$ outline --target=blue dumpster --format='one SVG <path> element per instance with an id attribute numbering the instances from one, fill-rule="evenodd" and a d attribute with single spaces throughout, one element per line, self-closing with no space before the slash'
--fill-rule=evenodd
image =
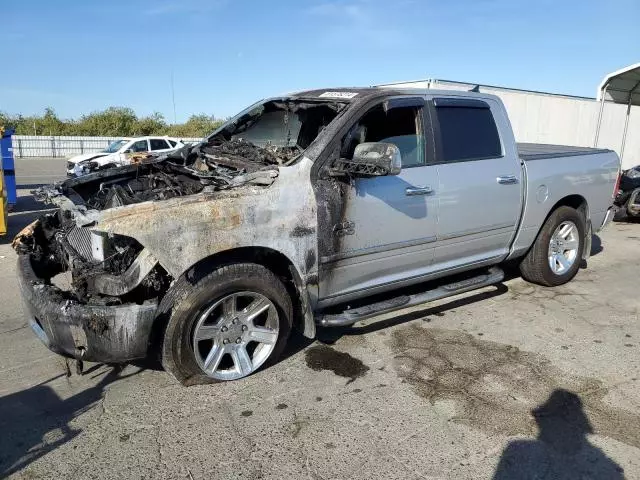
<path id="1" fill-rule="evenodd" d="M 14 133 L 14 129 L 8 128 L 3 130 L 0 125 L 0 131 L 1 135 L 0 142 L 0 152 L 2 160 L 2 168 L 4 176 L 4 185 L 6 189 L 7 202 L 9 211 L 15 205 L 17 200 L 16 183 L 14 160 L 12 141 L 12 136 Z"/>

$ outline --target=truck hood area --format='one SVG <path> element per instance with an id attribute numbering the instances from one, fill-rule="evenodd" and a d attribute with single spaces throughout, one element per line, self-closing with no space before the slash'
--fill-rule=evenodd
<path id="1" fill-rule="evenodd" d="M 172 198 L 231 189 L 242 186 L 270 186 L 280 174 L 280 167 L 291 165 L 301 159 L 303 153 L 345 106 L 334 99 L 299 99 L 291 97 L 268 100 L 253 106 L 228 121 L 204 141 L 194 146 L 186 146 L 161 156 L 148 155 L 132 156 L 131 165 L 97 172 L 33 191 L 37 200 L 54 205 L 71 212 L 78 226 L 94 224 L 99 220 L 101 211 L 146 202 L 167 200 Z"/>
<path id="2" fill-rule="evenodd" d="M 124 206 L 150 201 L 158 201 L 205 192 L 230 189 L 245 185 L 269 186 L 279 175 L 278 166 L 299 155 L 296 149 L 261 148 L 243 140 L 223 140 L 215 143 L 183 148 L 164 157 L 146 159 L 132 165 L 98 172 L 52 185 L 39 188 L 33 192 L 37 200 L 52 204 L 72 213 L 79 226 L 90 224 L 98 220 L 98 212 Z"/>

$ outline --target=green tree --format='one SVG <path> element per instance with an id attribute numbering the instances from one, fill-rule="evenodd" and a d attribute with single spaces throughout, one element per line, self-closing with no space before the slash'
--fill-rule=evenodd
<path id="1" fill-rule="evenodd" d="M 183 124 L 171 125 L 168 130 L 169 135 L 177 137 L 204 137 L 220 126 L 224 121 L 214 118 L 216 117 L 203 114 L 196 114 L 198 115 L 193 115 Z"/>
<path id="2" fill-rule="evenodd" d="M 136 126 L 136 135 L 150 135 L 163 133 L 167 131 L 167 124 L 162 114 L 156 112 L 150 116 L 138 119 Z"/>
<path id="3" fill-rule="evenodd" d="M 59 119 L 53 108 L 47 107 L 42 115 L 29 116 L 13 115 L 0 111 L 0 125 L 15 127 L 17 135 L 44 135 L 113 136 L 118 137 L 148 135 L 169 135 L 177 137 L 201 137 L 206 136 L 222 124 L 224 120 L 216 119 L 213 115 L 201 114 L 193 115 L 184 123 L 180 124 L 168 125 L 162 114 L 156 112 L 151 115 L 139 118 L 131 108 L 125 107 L 110 107 L 102 111 L 98 111 L 83 115 L 78 119 Z"/>

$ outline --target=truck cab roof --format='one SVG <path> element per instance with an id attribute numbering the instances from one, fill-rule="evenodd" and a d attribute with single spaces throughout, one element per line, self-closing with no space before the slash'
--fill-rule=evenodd
<path id="1" fill-rule="evenodd" d="M 399 88 L 392 86 L 382 86 L 378 87 L 344 87 L 317 89 L 296 92 L 287 96 L 294 99 L 309 99 L 322 100 L 334 99 L 342 103 L 351 103 L 391 95 L 417 95 L 465 97 L 483 99 L 491 98 L 499 101 L 498 97 L 492 94 L 469 91 L 457 90 L 448 90 L 417 88 Z"/>

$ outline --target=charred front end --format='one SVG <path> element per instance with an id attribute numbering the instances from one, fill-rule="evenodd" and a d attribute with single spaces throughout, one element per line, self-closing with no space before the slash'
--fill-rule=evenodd
<path id="1" fill-rule="evenodd" d="M 289 246 L 293 241 L 286 230 L 286 222 L 299 224 L 300 220 L 286 210 L 287 222 L 281 217 L 267 222 L 277 210 L 279 198 L 307 198 L 290 193 L 303 191 L 306 184 L 271 187 L 288 166 L 287 178 L 295 178 L 305 151 L 343 107 L 332 100 L 277 99 L 252 107 L 227 123 L 203 142 L 180 149 L 160 158 L 145 158 L 127 166 L 100 171 L 34 191 L 35 198 L 59 208 L 27 227 L 15 238 L 13 246 L 19 255 L 18 270 L 22 293 L 31 326 L 41 340 L 52 350 L 62 355 L 91 361 L 120 362 L 147 356 L 153 346 L 159 305 L 177 278 L 191 266 L 215 253 L 252 244 L 270 231 L 275 244 Z"/>
<path id="2" fill-rule="evenodd" d="M 22 292 L 31 325 L 38 336 L 51 350 L 63 355 L 91 361 L 118 362 L 144 357 L 148 354 L 158 304 L 174 280 L 151 253 L 133 238 L 99 231 L 101 211 L 123 207 L 136 209 L 136 204 L 160 201 L 202 193 L 209 194 L 247 184 L 267 186 L 277 179 L 279 158 L 273 149 L 261 149 L 238 139 L 205 146 L 195 152 L 188 150 L 171 159 L 120 168 L 72 180 L 36 191 L 36 199 L 61 207 L 55 212 L 42 217 L 18 234 L 13 245 L 19 255 L 18 270 Z"/>
<path id="3" fill-rule="evenodd" d="M 45 344 L 56 353 L 81 359 L 104 362 L 123 361 L 146 356 L 158 302 L 168 288 L 171 278 L 151 255 L 133 239 L 116 236 L 109 237 L 77 226 L 66 212 L 59 210 L 36 221 L 20 233 L 13 244 L 18 252 L 18 278 L 31 327 Z"/>

